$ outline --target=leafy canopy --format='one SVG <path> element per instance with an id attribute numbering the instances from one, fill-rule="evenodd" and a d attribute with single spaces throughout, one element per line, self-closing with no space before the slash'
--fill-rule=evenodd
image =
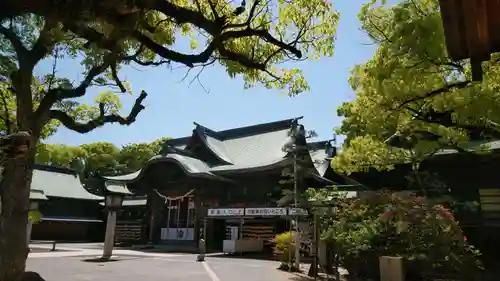
<path id="1" fill-rule="evenodd" d="M 112 143 L 100 142 L 85 144 L 78 146 L 73 146 L 58 144 L 40 144 L 37 149 L 36 159 L 36 163 L 62 167 L 71 168 L 81 172 L 82 179 L 86 179 L 95 172 L 108 173 L 129 173 L 137 171 L 142 168 L 154 156 L 159 155 L 163 142 L 169 138 L 161 138 L 150 143 L 145 143 L 129 144 L 119 148 Z"/>
<path id="2" fill-rule="evenodd" d="M 128 116 L 123 117 L 118 114 L 121 107 L 120 98 L 114 91 L 105 91 L 96 100 L 98 106 L 82 105 L 74 99 L 84 96 L 89 87 L 107 87 L 122 93 L 130 92 L 129 84 L 119 78 L 119 71 L 124 65 L 133 64 L 152 66 L 180 64 L 189 68 L 202 67 L 215 63 L 222 65 L 230 77 L 242 76 L 247 88 L 259 83 L 269 88 L 274 87 L 294 95 L 309 89 L 300 68 L 289 68 L 285 63 L 291 60 L 315 59 L 332 55 L 335 31 L 339 15 L 327 0 L 269 1 L 256 0 L 238 5 L 228 0 L 187 0 L 165 1 L 161 0 L 111 1 L 58 1 L 8 0 L 0 2 L 0 80 L 9 84 L 18 101 L 15 111 L 17 124 L 8 131 L 22 130 L 31 132 L 38 138 L 53 133 L 59 124 L 83 134 L 107 123 L 131 124 L 144 107 L 142 103 L 147 93 L 140 94 Z M 85 69 L 83 81 L 78 82 L 70 81 L 57 72 L 57 59 L 80 59 Z M 33 69 L 42 59 L 52 59 L 54 63 L 53 71 L 37 77 L 33 76 Z M 183 52 L 173 49 L 181 41 L 190 41 L 190 50 Z M 42 129 L 49 123 L 52 129 L 42 134 Z"/>
<path id="3" fill-rule="evenodd" d="M 469 63 L 466 61 L 452 62 L 447 55 L 438 0 L 427 0 L 415 1 L 407 0 L 391 6 L 381 1 L 371 1 L 363 6 L 358 16 L 363 29 L 377 46 L 375 54 L 366 63 L 353 67 L 349 81 L 356 94 L 356 99 L 343 104 L 338 110 L 339 116 L 345 117 L 338 132 L 347 136 L 343 151 L 331 162 L 336 169 L 347 173 L 374 168 L 381 170 L 392 169 L 395 163 L 415 163 L 433 154 L 440 148 L 451 147 L 461 151 L 470 140 L 500 137 L 500 130 L 497 124 L 500 122 L 499 76 L 500 68 L 496 62 L 498 55 L 484 65 L 485 71 L 484 81 L 480 83 L 472 83 Z"/>

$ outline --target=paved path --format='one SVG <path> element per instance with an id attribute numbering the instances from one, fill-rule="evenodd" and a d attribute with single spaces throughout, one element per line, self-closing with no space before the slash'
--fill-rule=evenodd
<path id="1" fill-rule="evenodd" d="M 65 245 L 56 248 L 65 251 L 34 253 L 30 253 L 27 263 L 27 270 L 35 271 L 48 281 L 86 280 L 121 281 L 139 281 L 143 279 L 150 281 L 160 280 L 207 281 L 287 281 L 292 280 L 290 274 L 276 270 L 278 262 L 220 257 L 207 257 L 205 262 L 196 262 L 196 255 L 190 254 L 162 253 L 147 253 L 130 250 L 114 250 L 113 254 L 117 261 L 102 263 L 85 262 L 84 260 L 102 255 L 102 250 L 95 247 L 72 247 Z M 51 248 L 51 245 L 32 245 L 33 248 L 38 247 Z"/>

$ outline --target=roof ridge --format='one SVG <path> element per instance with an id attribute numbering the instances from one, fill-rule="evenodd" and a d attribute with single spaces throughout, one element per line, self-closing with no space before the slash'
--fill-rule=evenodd
<path id="1" fill-rule="evenodd" d="M 298 120 L 303 118 L 303 116 L 292 118 L 269 122 L 245 126 L 228 129 L 220 130 L 216 131 L 206 127 L 194 121 L 195 126 L 200 126 L 204 128 L 208 131 L 213 135 L 217 135 L 218 139 L 222 141 L 229 139 L 233 139 L 240 138 L 253 135 L 266 133 L 289 128 L 294 120 Z M 172 145 L 176 145 L 183 144 L 187 142 L 191 139 L 192 135 L 188 136 L 175 138 L 163 142 Z"/>
<path id="2" fill-rule="evenodd" d="M 34 164 L 33 167 L 34 170 L 38 170 L 52 172 L 65 174 L 78 175 L 78 171 L 75 170 L 70 168 L 58 166 L 43 164 Z"/>
<path id="3" fill-rule="evenodd" d="M 303 116 L 299 116 L 301 117 L 292 118 L 281 120 L 263 123 L 246 126 L 216 131 L 223 139 L 223 140 L 228 139 L 232 139 L 259 134 L 276 131 L 278 130 L 289 129 L 293 121 L 298 120 L 303 118 Z"/>
<path id="4" fill-rule="evenodd" d="M 221 137 L 218 132 L 218 131 L 213 130 L 196 122 L 193 122 L 195 125 L 196 126 L 194 130 L 198 131 L 198 132 L 203 133 L 204 136 L 209 136 L 215 138 L 219 140 L 223 140 L 219 138 Z M 200 127 L 203 131 L 201 132 L 199 130 Z"/>

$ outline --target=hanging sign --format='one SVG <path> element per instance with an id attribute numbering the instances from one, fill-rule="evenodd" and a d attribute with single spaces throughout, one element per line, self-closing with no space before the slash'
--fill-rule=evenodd
<path id="1" fill-rule="evenodd" d="M 307 211 L 301 208 L 289 208 L 288 211 L 288 215 L 291 216 L 300 216 L 307 215 Z"/>
<path id="2" fill-rule="evenodd" d="M 248 216 L 286 216 L 287 212 L 286 208 L 246 208 L 245 211 L 245 215 Z"/>
<path id="3" fill-rule="evenodd" d="M 208 209 L 208 214 L 206 215 L 212 217 L 223 216 L 243 216 L 245 212 L 244 213 L 244 208 L 223 208 L 219 209 Z"/>

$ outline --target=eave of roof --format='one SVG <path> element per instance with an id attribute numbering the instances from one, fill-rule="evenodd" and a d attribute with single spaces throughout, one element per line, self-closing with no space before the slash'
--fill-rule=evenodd
<path id="1" fill-rule="evenodd" d="M 44 190 L 40 190 L 32 189 L 30 191 L 29 199 L 32 200 L 36 200 L 41 201 L 48 200 L 48 199 L 45 195 L 43 191 Z"/>
<path id="2" fill-rule="evenodd" d="M 462 146 L 462 149 L 468 152 L 485 152 L 499 150 L 500 148 L 500 140 L 479 140 L 477 141 L 471 141 L 466 144 L 467 145 Z M 440 155 L 451 154 L 462 153 L 456 149 L 452 148 L 447 148 L 449 149 L 442 149 L 438 151 L 435 155 Z"/>
<path id="3" fill-rule="evenodd" d="M 123 207 L 130 207 L 143 206 L 147 205 L 147 197 L 138 197 L 134 198 L 134 197 L 129 198 L 125 197 L 122 204 Z M 100 206 L 105 206 L 105 202 L 102 202 L 98 204 L 102 205 Z"/>
<path id="4" fill-rule="evenodd" d="M 65 222 L 92 223 L 99 223 L 104 222 L 101 220 L 96 218 L 78 217 L 74 217 L 54 216 L 42 216 L 41 221 L 56 221 Z"/>
<path id="5" fill-rule="evenodd" d="M 125 195 L 129 195 L 133 194 L 127 187 L 125 183 L 120 182 L 106 181 L 105 183 L 105 187 L 108 192 L 121 194 Z"/>
<path id="6" fill-rule="evenodd" d="M 211 179 L 226 181 L 227 180 L 214 174 L 210 172 L 207 164 L 198 159 L 182 155 L 176 154 L 168 154 L 164 156 L 162 155 L 155 156 L 149 160 L 147 164 L 140 170 L 133 173 L 124 175 L 103 177 L 108 180 L 125 182 L 130 183 L 134 182 L 140 179 L 144 175 L 144 171 L 153 164 L 161 162 L 170 162 L 178 164 L 187 176 L 188 175 L 194 177 L 206 178 Z"/>

